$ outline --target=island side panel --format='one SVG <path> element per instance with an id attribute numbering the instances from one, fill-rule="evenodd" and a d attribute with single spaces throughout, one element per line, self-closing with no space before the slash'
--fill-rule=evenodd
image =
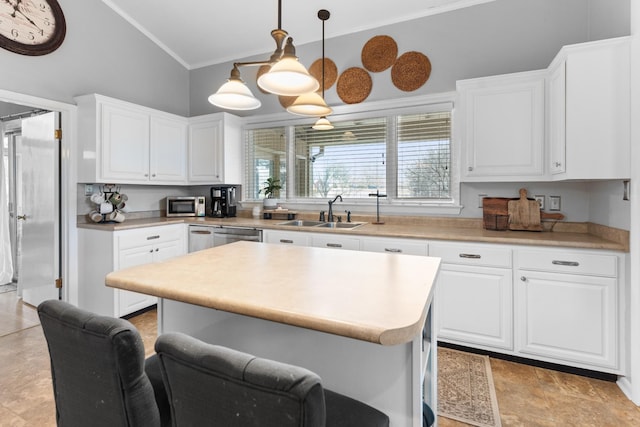
<path id="1" fill-rule="evenodd" d="M 386 413 L 390 418 L 392 427 L 412 427 L 421 426 L 421 405 L 417 405 L 416 393 L 421 396 L 422 387 L 416 388 L 414 376 L 419 374 L 415 372 L 415 340 L 405 344 L 386 346 L 302 328 L 160 298 L 158 306 L 158 333 L 181 332 L 213 344 L 222 345 L 262 357 L 302 366 L 320 375 L 325 387 L 362 401 Z"/>

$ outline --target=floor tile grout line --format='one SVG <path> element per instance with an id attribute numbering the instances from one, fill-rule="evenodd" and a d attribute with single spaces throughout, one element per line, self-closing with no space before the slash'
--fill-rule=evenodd
<path id="1" fill-rule="evenodd" d="M 0 339 L 3 338 L 11 336 L 11 335 L 26 331 L 36 327 L 42 326 L 38 323 L 30 326 L 29 326 L 13 331 L 7 333 L 2 335 L 0 335 Z"/>

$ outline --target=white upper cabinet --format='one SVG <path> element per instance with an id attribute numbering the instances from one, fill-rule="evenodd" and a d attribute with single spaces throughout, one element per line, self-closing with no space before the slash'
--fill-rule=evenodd
<path id="1" fill-rule="evenodd" d="M 83 182 L 111 183 L 186 184 L 186 167 L 187 119 L 182 117 L 150 109 L 133 104 L 99 95 L 93 94 L 76 98 L 78 105 L 78 116 L 79 158 L 78 181 Z"/>
<path id="2" fill-rule="evenodd" d="M 218 113 L 209 115 L 195 117 L 189 120 L 188 157 L 189 170 L 188 179 L 190 183 L 217 183 L 238 184 L 242 183 L 242 151 L 241 122 L 238 117 L 225 113 Z"/>
<path id="3" fill-rule="evenodd" d="M 550 144 L 550 171 L 554 180 L 575 179 L 624 179 L 630 176 L 629 154 L 630 150 L 630 46 L 628 37 L 573 45 L 564 47 L 550 65 L 548 79 L 548 128 Z"/>
<path id="4" fill-rule="evenodd" d="M 151 133 L 150 138 L 151 142 L 150 159 L 150 180 L 155 181 L 183 183 L 186 177 L 187 122 L 184 120 L 179 120 L 161 117 L 152 117 L 150 125 Z"/>
<path id="5" fill-rule="evenodd" d="M 546 71 L 542 70 L 458 81 L 457 85 L 460 101 L 457 113 L 456 133 L 462 147 L 462 181 L 529 181 L 546 179 L 544 166 L 545 138 L 544 108 Z"/>

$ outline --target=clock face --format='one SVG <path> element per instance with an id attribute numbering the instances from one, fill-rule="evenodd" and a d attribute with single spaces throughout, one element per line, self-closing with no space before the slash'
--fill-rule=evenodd
<path id="1" fill-rule="evenodd" d="M 14 52 L 27 55 L 42 55 L 52 52 L 60 46 L 65 36 L 66 28 L 64 16 L 60 7 L 56 0 L 0 0 L 0 46 Z"/>

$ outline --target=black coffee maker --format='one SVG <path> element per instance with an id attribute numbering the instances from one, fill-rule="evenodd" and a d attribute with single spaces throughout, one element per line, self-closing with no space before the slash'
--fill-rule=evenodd
<path id="1" fill-rule="evenodd" d="M 211 198 L 212 202 L 211 209 L 211 216 L 220 218 L 225 217 L 235 217 L 237 209 L 236 204 L 236 196 L 239 189 L 239 185 L 221 185 L 219 186 L 211 187 Z"/>

